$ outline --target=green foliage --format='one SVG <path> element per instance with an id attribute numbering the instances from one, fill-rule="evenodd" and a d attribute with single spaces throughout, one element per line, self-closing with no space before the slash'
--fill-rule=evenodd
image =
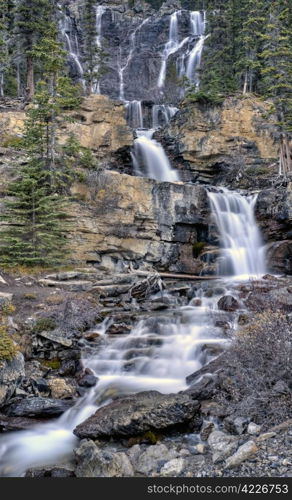
<path id="1" fill-rule="evenodd" d="M 37 320 L 35 325 L 32 330 L 32 333 L 36 333 L 34 334 L 40 333 L 43 331 L 47 331 L 54 330 L 56 327 L 55 321 L 50 318 L 49 318 L 44 317 Z"/>
<path id="2" fill-rule="evenodd" d="M 186 94 L 186 100 L 189 102 L 196 102 L 200 104 L 207 105 L 209 104 L 214 105 L 218 105 L 222 104 L 224 100 L 224 96 L 221 95 L 210 91 L 206 92 L 201 90 L 198 90 L 197 91 L 195 87 L 188 89 L 188 90 Z"/>
<path id="3" fill-rule="evenodd" d="M 206 245 L 206 243 L 204 242 L 197 242 L 193 244 L 193 254 L 194 258 L 198 258 L 202 252 Z"/>
<path id="4" fill-rule="evenodd" d="M 8 334 L 5 326 L 0 326 L 0 362 L 3 361 L 10 361 L 14 358 L 17 353 L 17 349 L 13 341 Z"/>

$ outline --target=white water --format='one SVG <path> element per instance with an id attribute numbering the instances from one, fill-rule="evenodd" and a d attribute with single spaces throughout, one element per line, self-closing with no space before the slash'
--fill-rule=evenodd
<path id="1" fill-rule="evenodd" d="M 179 308 L 171 315 L 154 317 L 140 321 L 130 334 L 112 341 L 103 333 L 104 346 L 96 353 L 83 360 L 84 366 L 92 369 L 99 378 L 99 383 L 58 419 L 52 422 L 36 426 L 27 431 L 9 433 L 0 438 L 0 476 L 20 476 L 30 467 L 48 464 L 56 464 L 69 458 L 78 441 L 72 432 L 77 425 L 93 413 L 99 407 L 107 403 L 113 395 L 134 393 L 145 390 L 157 390 L 163 393 L 171 393 L 186 389 L 185 377 L 198 369 L 211 358 L 206 352 L 206 345 L 211 344 L 226 343 L 219 328 L 214 326 L 215 319 L 222 314 L 216 307 L 219 296 L 202 299 L 202 305 L 198 307 L 187 306 Z M 198 291 L 198 296 L 203 296 Z"/>
<path id="2" fill-rule="evenodd" d="M 120 60 L 118 66 L 118 70 L 120 82 L 119 89 L 119 99 L 124 101 L 125 100 L 124 89 L 124 74 L 128 67 L 131 61 L 136 48 L 136 36 L 143 26 L 148 22 L 149 18 L 146 18 L 136 27 L 130 37 L 130 50 L 124 64 L 122 64 L 122 47 L 120 50 Z"/>
<path id="3" fill-rule="evenodd" d="M 84 75 L 84 71 L 82 65 L 80 61 L 80 52 L 79 48 L 78 39 L 76 35 L 73 38 L 72 34 L 73 30 L 71 18 L 67 14 L 60 22 L 61 32 L 65 40 L 66 44 L 66 48 L 68 52 L 70 58 L 74 64 L 83 87 L 85 87 L 85 82 L 83 77 Z"/>
<path id="4" fill-rule="evenodd" d="M 173 106 L 162 105 L 158 105 L 154 104 L 152 108 L 152 128 L 156 129 L 167 124 L 174 115 L 178 112 L 178 108 L 177 108 Z"/>
<path id="5" fill-rule="evenodd" d="M 142 129 L 143 127 L 143 119 L 142 102 L 138 100 L 132 100 L 134 101 L 129 101 L 126 103 L 127 117 L 127 121 L 130 126 L 135 129 Z"/>
<path id="6" fill-rule="evenodd" d="M 192 35 L 199 38 L 194 47 L 191 51 L 188 58 L 186 70 L 186 76 L 197 85 L 199 84 L 199 80 L 197 72 L 201 64 L 202 53 L 204 44 L 206 37 L 204 36 L 206 21 L 206 16 L 205 12 L 193 11 L 191 14 L 191 21 Z"/>
<path id="7" fill-rule="evenodd" d="M 96 8 L 96 43 L 97 49 L 101 49 L 102 45 L 102 17 L 105 11 L 106 11 L 106 7 L 102 5 L 98 5 Z M 100 92 L 100 82 L 97 80 L 93 86 L 92 92 L 99 94 Z M 99 69 L 99 65 L 96 65 L 95 71 L 98 75 Z"/>
<path id="8" fill-rule="evenodd" d="M 162 145 L 152 138 L 154 130 L 137 130 L 138 137 L 134 143 L 134 158 L 135 160 L 134 165 L 136 176 L 141 172 L 143 172 L 145 176 L 162 182 L 174 182 L 179 180 L 177 172 L 173 170 Z"/>
<path id="9" fill-rule="evenodd" d="M 179 46 L 178 35 L 178 16 L 181 11 L 175 11 L 170 17 L 169 34 L 169 38 L 165 46 L 162 54 L 162 58 L 160 71 L 158 79 L 158 84 L 157 84 L 159 88 L 163 87 L 165 82 L 167 62 L 169 56 L 177 51 Z"/>
<path id="10" fill-rule="evenodd" d="M 257 195 L 245 197 L 236 192 L 226 191 L 219 193 L 208 193 L 213 214 L 220 233 L 220 237 L 222 245 L 222 257 L 220 267 L 219 274 L 228 274 L 240 278 L 259 277 L 266 273 L 265 258 L 265 251 L 260 232 L 255 219 L 254 211 Z"/>

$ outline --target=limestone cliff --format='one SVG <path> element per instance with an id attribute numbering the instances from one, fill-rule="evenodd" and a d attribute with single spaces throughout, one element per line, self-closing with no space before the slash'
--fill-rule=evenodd
<path id="1" fill-rule="evenodd" d="M 245 188 L 250 186 L 255 187 L 255 179 L 261 180 L 262 177 L 273 175 L 277 170 L 278 145 L 277 140 L 277 131 L 273 125 L 273 117 L 268 115 L 270 107 L 269 103 L 257 100 L 253 97 L 233 97 L 225 100 L 222 105 L 217 105 L 183 102 L 180 112 L 170 123 L 167 129 L 164 141 L 174 161 L 182 171 L 182 175 L 185 180 L 196 180 L 207 183 L 229 185 Z"/>

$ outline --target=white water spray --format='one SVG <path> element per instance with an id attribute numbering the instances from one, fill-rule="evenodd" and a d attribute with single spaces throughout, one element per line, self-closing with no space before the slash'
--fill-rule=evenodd
<path id="1" fill-rule="evenodd" d="M 226 274 L 233 275 L 239 278 L 259 277 L 266 273 L 265 260 L 265 251 L 260 233 L 254 215 L 254 211 L 257 195 L 247 197 L 243 196 L 236 192 L 225 191 L 218 193 L 208 193 L 212 210 L 219 230 L 222 247 L 222 256 L 219 274 Z"/>

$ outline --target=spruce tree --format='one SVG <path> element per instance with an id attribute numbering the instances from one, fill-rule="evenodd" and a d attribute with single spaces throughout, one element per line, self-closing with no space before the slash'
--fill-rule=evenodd
<path id="1" fill-rule="evenodd" d="M 35 86 L 35 71 L 36 55 L 34 51 L 36 45 L 42 38 L 47 30 L 49 24 L 53 21 L 57 11 L 57 6 L 55 0 L 16 0 L 15 11 L 15 30 L 16 44 L 21 54 L 16 54 L 18 58 L 25 59 L 26 75 L 26 96 L 27 100 L 31 100 L 34 94 Z"/>
<path id="2" fill-rule="evenodd" d="M 0 0 L 0 97 L 4 97 L 5 77 L 7 72 L 9 68 L 9 64 L 10 60 L 9 55 L 9 40 L 10 36 L 9 31 L 9 3 L 5 0 Z"/>
<path id="3" fill-rule="evenodd" d="M 275 0 L 270 5 L 268 16 L 268 21 L 265 32 L 262 36 L 263 40 L 264 49 L 261 55 L 263 62 L 262 74 L 263 80 L 263 92 L 266 97 L 272 98 L 277 116 L 277 124 L 280 130 L 280 171 L 283 175 L 292 170 L 291 151 L 289 143 L 289 139 L 291 139 L 292 125 L 292 61 L 291 57 L 292 35 L 292 14 L 289 0 Z"/>
<path id="4" fill-rule="evenodd" d="M 38 82 L 32 104 L 27 113 L 23 143 L 25 151 L 29 154 L 30 160 L 19 170 L 17 180 L 11 183 L 7 191 L 8 199 L 5 203 L 6 209 L 2 218 L 8 227 L 1 235 L 0 256 L 3 263 L 34 265 L 48 265 L 60 263 L 64 259 L 65 233 L 64 221 L 65 215 L 63 207 L 66 190 L 70 176 L 67 163 L 64 158 L 64 149 L 57 143 L 58 129 L 62 126 L 64 111 L 74 108 L 79 104 L 78 89 L 61 73 L 64 65 L 64 53 L 58 40 L 56 26 L 51 23 L 44 36 L 32 53 L 33 57 L 42 58 L 44 80 Z"/>

